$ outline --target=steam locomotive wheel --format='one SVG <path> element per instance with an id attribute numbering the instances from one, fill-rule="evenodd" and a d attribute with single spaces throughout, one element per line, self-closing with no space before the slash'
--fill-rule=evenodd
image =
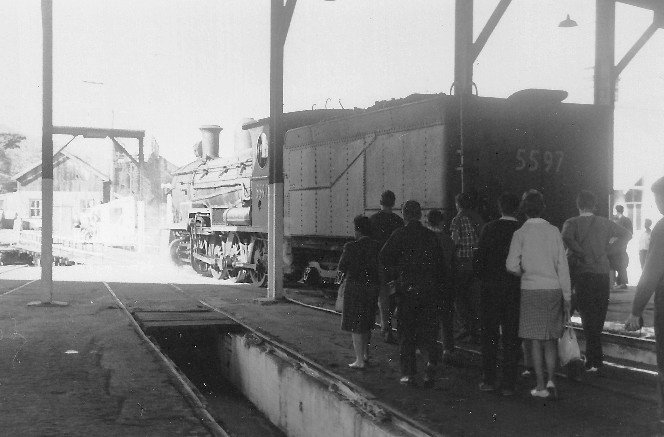
<path id="1" fill-rule="evenodd" d="M 183 238 L 177 238 L 170 243 L 169 247 L 169 251 L 171 259 L 174 264 L 179 266 L 184 264 L 189 257 L 188 253 L 189 248 Z"/>
<path id="2" fill-rule="evenodd" d="M 190 257 L 192 267 L 196 273 L 206 276 L 210 276 L 210 271 L 208 264 L 198 259 L 194 258 L 194 253 L 202 254 L 206 254 L 207 241 L 194 233 L 191 238 L 190 251 L 191 256 Z"/>
<path id="3" fill-rule="evenodd" d="M 213 278 L 218 279 L 228 279 L 228 272 L 224 269 L 215 264 L 210 266 L 210 272 Z M 212 253 L 214 258 L 223 262 L 223 249 L 221 244 L 214 244 L 213 246 Z"/>
<path id="4" fill-rule="evenodd" d="M 233 263 L 239 261 L 240 259 L 241 250 L 239 237 L 234 233 L 230 233 L 227 238 L 224 247 L 222 262 L 222 278 L 229 278 L 235 280 L 235 282 L 241 282 L 245 279 L 244 270 L 233 267 Z"/>
<path id="5" fill-rule="evenodd" d="M 255 270 L 250 270 L 249 272 L 250 278 L 253 284 L 261 287 L 265 286 L 267 281 L 268 261 L 267 247 L 264 240 L 259 239 L 255 241 L 252 256 L 253 262 L 255 265 Z"/>

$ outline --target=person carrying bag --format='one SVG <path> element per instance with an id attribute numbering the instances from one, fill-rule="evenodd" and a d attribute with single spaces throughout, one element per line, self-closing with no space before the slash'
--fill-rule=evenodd
<path id="1" fill-rule="evenodd" d="M 572 362 L 581 359 L 580 350 L 575 332 L 573 328 L 567 325 L 564 330 L 562 337 L 558 340 L 558 352 L 560 364 L 563 367 Z"/>

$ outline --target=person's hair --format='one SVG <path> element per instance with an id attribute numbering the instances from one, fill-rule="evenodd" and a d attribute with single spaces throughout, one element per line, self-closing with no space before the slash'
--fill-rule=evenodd
<path id="1" fill-rule="evenodd" d="M 530 218 L 539 218 L 544 210 L 545 206 L 544 200 L 544 196 L 538 190 L 532 189 L 527 191 L 523 194 L 520 207 L 523 213 Z"/>
<path id="2" fill-rule="evenodd" d="M 381 197 L 380 204 L 387 207 L 393 207 L 395 203 L 396 198 L 394 193 L 390 190 L 385 190 L 381 195 Z"/>
<path id="3" fill-rule="evenodd" d="M 354 218 L 354 229 L 364 236 L 370 236 L 372 232 L 371 225 L 369 218 L 363 215 L 359 215 Z"/>
<path id="4" fill-rule="evenodd" d="M 518 211 L 520 203 L 520 199 L 516 194 L 509 192 L 504 192 L 499 196 L 498 201 L 498 205 L 502 214 L 505 215 L 514 216 Z"/>
<path id="5" fill-rule="evenodd" d="M 419 202 L 413 200 L 409 200 L 404 203 L 403 209 L 403 217 L 405 221 L 417 220 L 421 220 L 421 207 Z"/>
<path id="6" fill-rule="evenodd" d="M 473 200 L 469 193 L 460 193 L 455 196 L 455 200 L 456 204 L 458 204 L 460 208 L 465 209 L 471 209 L 473 206 Z"/>
<path id="7" fill-rule="evenodd" d="M 442 223 L 444 219 L 444 215 L 441 211 L 437 209 L 432 209 L 434 210 L 430 210 L 427 214 L 427 222 L 430 226 L 435 227 L 439 227 L 441 223 Z"/>
<path id="8" fill-rule="evenodd" d="M 596 206 L 596 199 L 595 194 L 591 192 L 586 190 L 582 190 L 577 196 L 576 203 L 578 209 L 583 210 L 593 210 Z"/>
<path id="9" fill-rule="evenodd" d="M 624 207 L 621 205 L 617 205 L 616 204 L 615 209 L 618 213 L 622 214 L 624 210 Z"/>
<path id="10" fill-rule="evenodd" d="M 652 192 L 657 195 L 664 195 L 664 177 L 662 177 L 653 183 L 653 184 L 651 188 Z"/>
<path id="11" fill-rule="evenodd" d="M 646 218 L 644 222 L 644 225 L 647 227 L 651 225 L 652 225 L 652 220 L 648 218 Z"/>

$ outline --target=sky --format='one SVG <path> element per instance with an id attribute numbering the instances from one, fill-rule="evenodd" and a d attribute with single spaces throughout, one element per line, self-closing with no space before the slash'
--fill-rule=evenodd
<path id="1" fill-rule="evenodd" d="M 261 118 L 269 115 L 270 0 L 54 0 L 54 124 L 141 129 L 160 143 L 160 153 L 178 166 L 193 160 L 192 145 L 200 139 L 199 125 L 216 124 L 223 126 L 222 148 L 231 146 L 233 133 L 244 118 Z M 298 0 L 285 48 L 284 110 L 372 106 L 375 101 L 403 97 L 413 93 L 448 93 L 453 80 L 454 0 Z M 474 80 L 481 96 L 505 97 L 524 88 L 564 89 L 569 92 L 568 102 L 592 103 L 594 54 L 594 0 L 514 0 L 475 64 Z M 664 122 L 664 30 L 660 30 L 624 71 L 619 81 L 615 133 L 615 186 L 629 184 L 634 175 L 645 171 L 664 172 Z M 0 0 L 0 98 L 0 126 L 39 138 L 41 122 L 41 14 L 39 0 Z M 653 20 L 650 12 L 621 4 L 617 6 L 616 63 Z M 475 0 L 475 36 L 479 32 L 499 0 Z M 557 27 L 568 13 L 580 26 L 573 28 Z"/>

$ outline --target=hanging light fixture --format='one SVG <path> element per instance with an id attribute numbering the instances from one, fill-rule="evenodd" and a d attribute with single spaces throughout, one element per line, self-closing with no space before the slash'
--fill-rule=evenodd
<path id="1" fill-rule="evenodd" d="M 567 14 L 567 16 L 565 20 L 561 21 L 558 27 L 562 27 L 566 28 L 573 27 L 577 27 L 578 25 L 576 21 L 571 19 L 569 14 Z"/>

